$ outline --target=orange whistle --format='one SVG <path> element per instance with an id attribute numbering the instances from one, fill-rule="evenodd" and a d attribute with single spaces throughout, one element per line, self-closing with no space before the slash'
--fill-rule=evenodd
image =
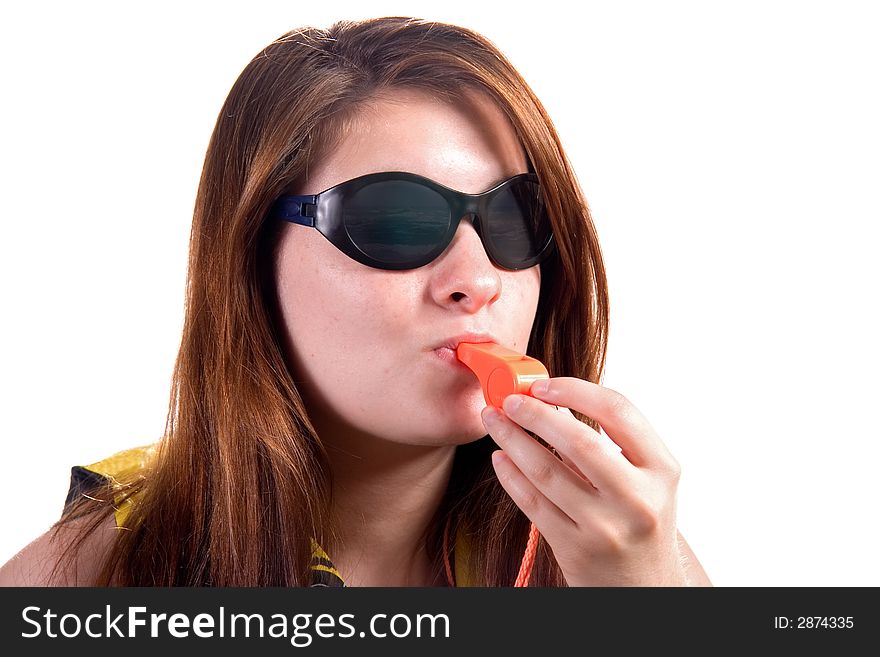
<path id="1" fill-rule="evenodd" d="M 510 394 L 529 394 L 530 387 L 536 380 L 550 378 L 546 367 L 537 359 L 524 355 L 495 343 L 462 343 L 457 347 L 456 354 L 459 360 L 472 370 L 479 378 L 487 405 L 501 407 L 503 399 Z"/>

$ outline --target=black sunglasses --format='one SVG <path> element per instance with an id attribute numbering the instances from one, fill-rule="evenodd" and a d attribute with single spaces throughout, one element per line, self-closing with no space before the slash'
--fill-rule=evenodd
<path id="1" fill-rule="evenodd" d="M 448 247 L 463 216 L 468 215 L 489 257 L 497 266 L 511 270 L 527 269 L 543 261 L 555 248 L 536 173 L 519 174 L 480 194 L 465 194 L 413 173 L 396 171 L 367 174 L 336 185 L 316 195 L 282 196 L 272 206 L 269 217 L 315 228 L 346 255 L 367 266 L 389 270 L 415 269 L 430 263 Z"/>

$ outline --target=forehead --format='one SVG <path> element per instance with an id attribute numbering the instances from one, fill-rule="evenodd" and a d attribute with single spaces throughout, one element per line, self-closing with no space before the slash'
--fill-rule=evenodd
<path id="1" fill-rule="evenodd" d="M 395 89 L 386 92 L 361 106 L 351 120 L 336 148 L 310 164 L 308 175 L 299 194 L 314 194 L 340 183 L 365 174 L 386 171 L 406 171 L 427 177 L 451 188 L 468 193 L 479 193 L 514 175 L 528 171 L 526 155 L 507 116 L 489 95 L 472 91 L 466 92 L 460 101 L 446 101 L 421 90 Z"/>

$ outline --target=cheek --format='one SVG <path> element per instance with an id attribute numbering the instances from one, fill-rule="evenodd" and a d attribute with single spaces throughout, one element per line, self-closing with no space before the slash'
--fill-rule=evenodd
<path id="1" fill-rule="evenodd" d="M 288 338 L 288 347 L 301 357 L 314 353 L 321 345 L 320 337 L 331 338 L 339 335 L 348 325 L 346 314 L 352 309 L 352 301 L 360 292 L 351 286 L 345 271 L 328 250 L 323 237 L 315 231 L 297 230 L 287 233 L 280 244 L 275 266 L 277 293 L 282 323 Z"/>
<path id="2" fill-rule="evenodd" d="M 301 242 L 283 244 L 277 262 L 276 277 L 279 301 L 289 349 L 295 367 L 302 372 L 329 376 L 338 382 L 346 377 L 344 373 L 357 368 L 360 360 L 352 355 L 373 353 L 383 337 L 394 334 L 393 328 L 407 312 L 408 292 L 400 289 L 396 280 L 385 272 L 364 267 L 338 251 L 316 232 L 302 236 Z M 297 231 L 295 236 L 298 240 L 302 231 Z"/>
<path id="3" fill-rule="evenodd" d="M 282 272 L 278 278 L 278 291 L 283 323 L 292 345 L 302 352 L 313 352 L 321 345 L 347 339 L 352 331 L 359 301 L 370 293 L 348 278 L 324 264 L 304 259 Z"/>
<path id="4" fill-rule="evenodd" d="M 521 341 L 521 346 L 525 349 L 537 309 L 540 292 L 540 269 L 536 267 L 525 271 L 511 273 L 509 280 L 504 283 L 507 287 L 507 306 L 506 311 L 510 320 L 515 324 L 518 341 Z"/>

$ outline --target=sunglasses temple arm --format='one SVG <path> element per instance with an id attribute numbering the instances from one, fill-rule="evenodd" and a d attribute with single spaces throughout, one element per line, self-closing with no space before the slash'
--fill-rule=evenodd
<path id="1" fill-rule="evenodd" d="M 271 216 L 277 219 L 281 219 L 301 225 L 314 227 L 315 221 L 314 217 L 317 200 L 317 195 L 296 196 L 288 195 L 279 198 L 274 204 L 271 212 Z"/>

